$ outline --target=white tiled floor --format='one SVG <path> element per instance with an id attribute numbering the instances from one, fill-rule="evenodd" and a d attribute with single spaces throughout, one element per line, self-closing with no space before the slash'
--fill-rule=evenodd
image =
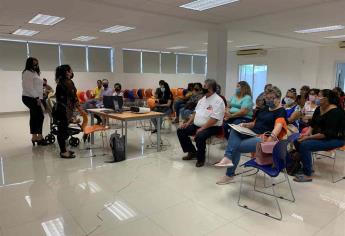
<path id="1" fill-rule="evenodd" d="M 212 168 L 209 164 L 202 168 L 194 168 L 195 161 L 185 162 L 181 160 L 182 152 L 178 143 L 174 127 L 162 131 L 163 143 L 168 145 L 163 152 L 158 153 L 153 149 L 148 149 L 146 145 L 150 143 L 150 134 L 132 124 L 129 130 L 129 140 L 128 161 L 106 165 L 103 161 L 111 156 L 86 157 L 88 152 L 82 150 L 83 144 L 75 150 L 78 157 L 72 160 L 59 159 L 57 145 L 45 147 L 32 147 L 28 130 L 28 118 L 27 114 L 15 115 L 0 115 L 0 236 L 20 235 L 72 236 L 87 235 L 94 236 L 123 235 L 158 236 L 173 235 L 182 236 L 205 235 L 211 236 L 244 235 L 310 235 L 345 236 L 345 181 L 334 184 L 330 183 L 332 160 L 316 160 L 316 178 L 312 183 L 300 184 L 291 182 L 297 202 L 293 203 L 280 200 L 283 216 L 283 221 L 277 221 L 241 208 L 237 206 L 239 187 L 239 177 L 234 184 L 219 186 L 214 183 L 223 174 L 225 170 Z M 275 213 L 271 199 L 253 193 L 251 185 L 253 178 L 246 178 L 244 199 L 248 205 Z M 211 146 L 211 157 L 213 161 L 222 156 L 224 149 L 221 145 Z M 344 171 L 344 159 L 340 158 L 338 172 Z M 284 185 L 277 189 L 283 193 L 287 193 Z M 44 129 L 48 132 L 48 118 Z M 103 153 L 98 149 L 97 154 Z"/>

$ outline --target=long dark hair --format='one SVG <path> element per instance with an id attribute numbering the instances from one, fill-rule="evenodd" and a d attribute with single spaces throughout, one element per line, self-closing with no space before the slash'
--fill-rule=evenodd
<path id="1" fill-rule="evenodd" d="M 322 92 L 320 93 L 324 96 L 323 97 L 327 98 L 329 103 L 337 106 L 340 107 L 340 103 L 338 95 L 336 93 L 329 89 L 324 89 L 320 91 Z"/>
<path id="2" fill-rule="evenodd" d="M 71 67 L 68 65 L 61 65 L 56 68 L 55 77 L 56 83 L 63 82 L 67 79 L 66 73 L 71 70 Z"/>
<path id="3" fill-rule="evenodd" d="M 163 85 L 165 89 L 165 90 L 163 94 L 163 97 L 168 100 L 169 98 L 170 100 L 172 96 L 172 92 L 171 92 L 169 84 L 166 82 L 165 81 Z"/>
<path id="4" fill-rule="evenodd" d="M 28 71 L 35 72 L 39 75 L 40 75 L 40 72 L 39 63 L 38 59 L 33 57 L 28 57 L 26 61 L 25 68 L 23 71 L 23 73 L 28 70 Z M 37 68 L 34 68 L 34 61 L 38 62 L 37 63 Z"/>

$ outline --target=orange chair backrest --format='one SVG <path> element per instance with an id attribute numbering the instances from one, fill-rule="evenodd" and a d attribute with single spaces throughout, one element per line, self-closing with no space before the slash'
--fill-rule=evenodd
<path id="1" fill-rule="evenodd" d="M 83 132 L 88 124 L 88 117 L 87 113 L 83 113 L 82 116 L 82 123 L 81 126 Z"/>
<path id="2" fill-rule="evenodd" d="M 155 108 L 156 105 L 155 100 L 156 99 L 150 98 L 147 99 L 147 104 L 150 109 L 153 110 L 151 109 Z"/>
<path id="3" fill-rule="evenodd" d="M 178 95 L 177 91 L 179 90 L 176 88 L 171 88 L 171 92 L 172 92 L 174 98 Z"/>
<path id="4" fill-rule="evenodd" d="M 183 90 L 185 89 L 181 88 L 178 88 L 177 92 L 177 96 L 182 97 L 183 95 Z"/>
<path id="5" fill-rule="evenodd" d="M 151 98 L 153 96 L 152 91 L 152 89 L 146 89 L 145 92 L 145 97 L 147 98 Z"/>

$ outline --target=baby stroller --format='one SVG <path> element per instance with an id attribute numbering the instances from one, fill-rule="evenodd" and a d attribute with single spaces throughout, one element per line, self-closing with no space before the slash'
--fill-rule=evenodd
<path id="1" fill-rule="evenodd" d="M 46 105 L 46 111 L 48 114 L 50 118 L 50 132 L 45 138 L 45 139 L 49 144 L 53 144 L 56 140 L 55 136 L 58 132 L 58 128 L 57 123 L 52 114 L 53 114 L 53 110 L 56 103 L 56 99 L 55 94 L 48 97 Z M 80 124 L 76 122 L 77 123 L 71 123 L 68 128 L 67 133 L 68 131 L 69 138 L 68 143 L 73 147 L 77 147 L 80 143 L 80 139 L 76 137 L 72 137 L 82 132 L 82 129 Z"/>

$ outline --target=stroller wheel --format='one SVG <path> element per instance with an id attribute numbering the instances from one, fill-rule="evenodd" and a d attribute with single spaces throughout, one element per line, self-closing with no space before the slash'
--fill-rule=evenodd
<path id="1" fill-rule="evenodd" d="M 77 147 L 78 146 L 80 142 L 79 138 L 71 137 L 69 140 L 69 144 L 73 147 Z"/>
<path id="2" fill-rule="evenodd" d="M 46 143 L 47 141 L 50 145 L 51 144 L 55 143 L 55 139 L 56 140 L 54 135 L 53 134 L 49 134 L 45 137 Z"/>

